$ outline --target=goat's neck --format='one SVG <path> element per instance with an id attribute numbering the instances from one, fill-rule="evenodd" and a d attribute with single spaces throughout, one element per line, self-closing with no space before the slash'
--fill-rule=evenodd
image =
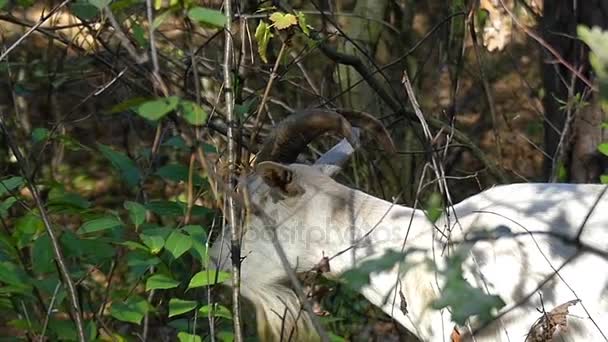
<path id="1" fill-rule="evenodd" d="M 363 261 L 381 257 L 389 250 L 396 251 L 402 251 L 406 249 L 423 249 L 428 250 L 433 244 L 433 225 L 428 219 L 423 211 L 399 205 L 375 198 L 359 191 L 353 190 L 352 205 L 340 215 L 344 216 L 339 220 L 346 228 L 336 229 L 337 233 L 334 239 L 339 239 L 337 243 L 330 239 L 329 243 L 342 248 L 340 256 L 334 258 L 335 262 L 331 266 L 336 273 L 341 273 L 357 266 Z M 335 247 L 329 250 L 336 251 Z"/>
<path id="2" fill-rule="evenodd" d="M 343 251 L 350 246 L 354 246 L 330 261 L 330 265 L 333 275 L 339 275 L 358 267 L 367 261 L 382 258 L 388 251 L 399 252 L 407 251 L 406 260 L 408 271 L 395 266 L 389 270 L 373 276 L 369 285 L 364 287 L 361 291 L 369 301 L 380 307 L 410 329 L 415 328 L 412 324 L 428 313 L 427 309 L 429 304 L 435 297 L 437 287 L 435 275 L 424 261 L 428 254 L 422 252 L 431 250 L 434 239 L 434 226 L 423 211 L 395 204 L 375 198 L 361 192 L 356 192 L 349 216 L 351 220 L 347 237 L 340 245 Z M 406 318 L 400 311 L 400 292 L 406 297 L 408 310 L 412 315 Z"/>

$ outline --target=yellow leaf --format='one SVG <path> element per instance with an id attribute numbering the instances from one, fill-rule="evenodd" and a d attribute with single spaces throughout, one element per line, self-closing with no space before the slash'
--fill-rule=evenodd
<path id="1" fill-rule="evenodd" d="M 286 14 L 279 12 L 275 12 L 270 16 L 270 20 L 274 23 L 274 25 L 279 31 L 297 24 L 298 22 L 296 17 L 292 14 Z"/>

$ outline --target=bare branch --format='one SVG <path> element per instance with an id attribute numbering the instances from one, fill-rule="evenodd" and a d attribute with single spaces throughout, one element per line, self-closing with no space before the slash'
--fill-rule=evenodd
<path id="1" fill-rule="evenodd" d="M 69 270 L 65 260 L 57 237 L 53 229 L 44 204 L 39 193 L 37 186 L 31 176 L 30 172 L 26 168 L 26 163 L 18 147 L 15 143 L 6 126 L 4 120 L 4 114 L 0 114 L 0 129 L 3 133 L 10 149 L 16 157 L 23 176 L 38 208 L 43 223 L 51 243 L 55 259 L 67 290 L 69 300 L 71 305 L 72 317 L 76 326 L 79 342 L 86 342 L 84 331 L 84 327 L 76 289 L 73 281 L 70 276 Z"/>

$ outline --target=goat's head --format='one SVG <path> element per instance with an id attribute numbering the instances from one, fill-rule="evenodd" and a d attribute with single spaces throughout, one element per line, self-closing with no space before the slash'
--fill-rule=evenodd
<path id="1" fill-rule="evenodd" d="M 331 178 L 341 167 L 358 143 L 358 132 L 353 126 L 372 132 L 383 147 L 390 150 L 394 148 L 390 137 L 380 122 L 369 115 L 355 112 L 338 112 L 317 110 L 291 115 L 277 126 L 257 155 L 254 170 L 240 182 L 239 189 L 245 195 L 248 212 L 243 229 L 241 285 L 242 294 L 254 302 L 258 315 L 258 321 L 261 333 L 272 339 L 288 340 L 292 336 L 303 337 L 292 328 L 301 327 L 310 332 L 310 318 L 300 311 L 300 304 L 294 293 L 282 282 L 286 277 L 284 267 L 272 242 L 275 236 L 285 251 L 289 264 L 296 272 L 311 270 L 321 259 L 323 253 L 331 253 L 332 243 L 341 232 L 340 225 L 348 226 L 348 203 L 352 203 L 351 198 L 353 190 L 336 182 Z M 295 164 L 297 157 L 311 141 L 326 132 L 336 133 L 345 139 L 324 155 L 313 165 Z M 210 255 L 217 260 L 222 256 L 224 269 L 229 267 L 229 242 L 227 238 L 223 242 L 215 244 Z"/>

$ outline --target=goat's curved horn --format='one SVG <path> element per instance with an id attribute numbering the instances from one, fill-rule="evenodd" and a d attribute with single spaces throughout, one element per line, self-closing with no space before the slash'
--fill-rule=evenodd
<path id="1" fill-rule="evenodd" d="M 311 110 L 290 115 L 280 123 L 278 125 L 268 138 L 266 142 L 257 155 L 256 160 L 256 164 L 265 161 L 274 161 L 282 163 L 293 163 L 299 155 L 312 140 L 321 135 L 327 132 L 334 132 L 348 140 L 354 144 L 352 133 L 352 127 L 345 117 L 333 111 L 321 110 Z"/>
<path id="2" fill-rule="evenodd" d="M 381 146 L 383 150 L 390 153 L 396 153 L 396 148 L 392 139 L 391 138 L 389 133 L 383 124 L 371 114 L 364 112 L 356 111 L 345 109 L 335 109 L 339 114 L 346 118 L 353 127 L 358 127 L 367 135 L 371 135 Z"/>

